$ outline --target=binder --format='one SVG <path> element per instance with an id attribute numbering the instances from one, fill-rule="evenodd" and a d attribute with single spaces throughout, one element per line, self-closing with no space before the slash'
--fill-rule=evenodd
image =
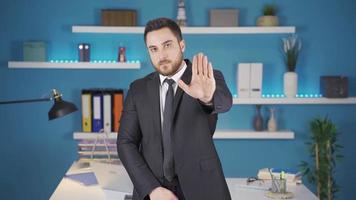
<path id="1" fill-rule="evenodd" d="M 112 99 L 110 91 L 105 91 L 103 94 L 103 128 L 105 132 L 110 133 L 112 130 L 112 103 L 111 101 Z"/>
<path id="2" fill-rule="evenodd" d="M 238 81 L 237 79 L 238 87 L 238 97 L 241 98 L 249 98 L 250 96 L 250 74 L 251 68 L 250 63 L 239 63 L 238 66 Z"/>
<path id="3" fill-rule="evenodd" d="M 92 116 L 92 125 L 93 123 L 92 130 L 94 132 L 100 132 L 103 128 L 103 95 L 101 91 L 99 90 L 95 90 L 97 91 L 93 91 L 92 98 L 93 105 L 92 106 L 93 111 Z"/>
<path id="4" fill-rule="evenodd" d="M 124 99 L 124 95 L 123 90 L 114 90 L 113 93 L 113 110 L 112 108 L 113 116 L 113 127 L 112 131 L 117 133 L 119 131 L 121 115 L 122 114 Z"/>
<path id="5" fill-rule="evenodd" d="M 88 90 L 82 90 L 82 96 L 81 94 L 82 102 L 82 128 L 83 132 L 91 132 L 92 130 L 92 115 L 91 111 L 92 111 L 91 107 L 92 105 L 91 101 L 92 99 L 91 92 Z"/>
<path id="6" fill-rule="evenodd" d="M 262 94 L 262 88 L 263 70 L 263 64 L 261 63 L 251 63 L 250 82 L 250 97 L 253 98 L 261 98 Z"/>

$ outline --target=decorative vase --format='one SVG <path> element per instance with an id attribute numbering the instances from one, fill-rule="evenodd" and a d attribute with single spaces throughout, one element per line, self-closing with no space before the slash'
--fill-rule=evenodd
<path id="1" fill-rule="evenodd" d="M 284 73 L 284 95 L 288 98 L 292 98 L 296 97 L 297 92 L 298 88 L 298 76 L 296 72 L 288 72 Z"/>
<path id="2" fill-rule="evenodd" d="M 270 117 L 268 121 L 268 131 L 273 132 L 277 131 L 277 123 L 275 117 L 275 110 L 274 108 L 270 108 Z"/>
<path id="3" fill-rule="evenodd" d="M 256 105 L 256 115 L 254 117 L 253 122 L 253 126 L 255 131 L 262 131 L 263 129 L 263 119 L 261 113 L 261 105 Z"/>
<path id="4" fill-rule="evenodd" d="M 272 16 L 266 15 L 264 16 L 260 16 L 257 20 L 257 26 L 277 26 L 279 25 L 279 21 L 277 16 Z"/>

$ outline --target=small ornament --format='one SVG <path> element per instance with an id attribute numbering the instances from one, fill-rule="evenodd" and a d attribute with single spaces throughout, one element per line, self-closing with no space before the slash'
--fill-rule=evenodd
<path id="1" fill-rule="evenodd" d="M 82 43 L 78 44 L 78 53 L 79 61 L 82 62 L 90 62 L 90 45 L 86 43 Z"/>
<path id="2" fill-rule="evenodd" d="M 184 0 L 179 0 L 178 3 L 178 9 L 177 20 L 177 24 L 180 26 L 187 26 L 186 17 L 185 5 Z"/>
<path id="3" fill-rule="evenodd" d="M 126 62 L 126 48 L 124 47 L 119 47 L 118 62 Z"/>

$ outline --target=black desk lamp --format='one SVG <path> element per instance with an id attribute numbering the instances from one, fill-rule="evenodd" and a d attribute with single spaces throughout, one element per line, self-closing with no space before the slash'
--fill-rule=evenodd
<path id="1" fill-rule="evenodd" d="M 54 100 L 54 104 L 48 113 L 48 117 L 50 121 L 51 120 L 64 116 L 73 112 L 77 111 L 77 108 L 73 103 L 62 100 L 61 96 L 62 96 L 56 89 L 52 89 L 52 96 L 43 98 L 35 99 L 22 100 L 8 101 L 0 101 L 0 104 L 10 104 L 23 103 L 27 103 L 45 101 L 49 101 Z"/>

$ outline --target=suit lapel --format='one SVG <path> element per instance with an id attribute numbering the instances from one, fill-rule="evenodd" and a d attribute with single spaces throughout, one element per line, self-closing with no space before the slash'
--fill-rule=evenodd
<path id="1" fill-rule="evenodd" d="M 151 110 L 153 120 L 154 130 L 159 132 L 159 137 L 161 137 L 161 129 L 160 102 L 159 83 L 159 77 L 157 72 L 153 74 L 151 78 L 148 82 L 147 86 L 147 90 L 149 98 L 149 104 L 148 104 Z"/>
<path id="2" fill-rule="evenodd" d="M 187 66 L 187 67 L 181 78 L 181 79 L 184 83 L 189 84 L 191 80 L 192 74 L 191 65 L 192 65 L 190 61 L 186 59 L 184 61 L 186 62 Z M 174 99 L 173 106 L 173 119 L 175 116 L 175 114 L 182 97 L 184 91 L 178 86 Z"/>

